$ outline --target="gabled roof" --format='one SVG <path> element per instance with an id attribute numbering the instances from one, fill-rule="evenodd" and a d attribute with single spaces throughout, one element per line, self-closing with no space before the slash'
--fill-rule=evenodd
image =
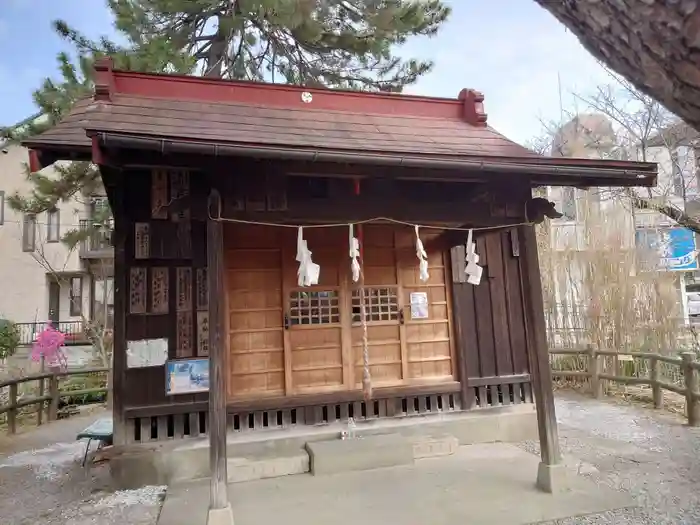
<path id="1" fill-rule="evenodd" d="M 64 151 L 89 152 L 94 139 L 103 145 L 129 142 L 130 147 L 152 147 L 160 143 L 160 149 L 193 151 L 198 146 L 207 147 L 208 154 L 260 155 L 295 158 L 304 153 L 314 159 L 379 156 L 385 164 L 434 166 L 452 169 L 477 169 L 494 162 L 517 171 L 575 176 L 581 171 L 597 170 L 597 176 L 624 180 L 624 185 L 650 185 L 655 182 L 656 168 L 655 164 L 627 163 L 608 163 L 543 157 L 506 138 L 488 125 L 481 94 L 472 90 L 462 90 L 456 99 L 422 97 L 385 93 L 356 92 L 285 85 L 230 81 L 188 76 L 136 73 L 113 70 L 108 60 L 96 63 L 95 98 L 78 102 L 72 112 L 54 128 L 24 142 L 27 147 L 54 153 Z"/>

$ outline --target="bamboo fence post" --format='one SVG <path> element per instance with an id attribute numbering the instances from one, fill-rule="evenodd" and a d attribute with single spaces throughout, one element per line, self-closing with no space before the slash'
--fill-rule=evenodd
<path id="1" fill-rule="evenodd" d="M 53 421 L 57 420 L 58 416 L 59 396 L 59 385 L 58 376 L 55 372 L 49 379 L 49 395 L 51 396 L 49 408 L 49 415 L 48 420 Z"/>
<path id="2" fill-rule="evenodd" d="M 663 406 L 663 389 L 659 385 L 660 367 L 660 363 L 656 356 L 652 356 L 650 359 L 650 380 L 652 391 L 653 404 L 655 409 L 661 409 Z"/>
<path id="3" fill-rule="evenodd" d="M 599 378 L 600 370 L 600 365 L 597 345 L 593 344 L 589 344 L 587 349 L 588 355 L 588 372 L 590 375 L 590 383 L 593 397 L 597 399 L 601 398 L 603 394 L 602 389 L 602 384 Z"/>
<path id="4" fill-rule="evenodd" d="M 698 384 L 697 377 L 691 365 L 694 363 L 695 355 L 693 352 L 684 352 L 681 354 L 682 362 L 682 367 L 685 380 L 686 413 L 689 426 L 697 426 L 700 422 L 700 418 L 698 417 L 697 402 L 695 394 Z"/>
<path id="5" fill-rule="evenodd" d="M 8 429 L 8 434 L 15 434 L 16 432 L 17 407 L 16 406 L 18 398 L 18 387 L 17 383 L 13 383 L 9 385 L 9 399 L 10 407 L 7 413 Z"/>
<path id="6" fill-rule="evenodd" d="M 38 404 L 37 415 L 37 425 L 40 426 L 42 425 L 43 415 L 45 403 L 43 401 Z M 38 392 L 38 397 L 43 397 L 45 394 L 45 378 L 39 379 Z M 40 373 L 43 374 L 45 371 L 45 358 L 42 354 L 41 359 Z"/>

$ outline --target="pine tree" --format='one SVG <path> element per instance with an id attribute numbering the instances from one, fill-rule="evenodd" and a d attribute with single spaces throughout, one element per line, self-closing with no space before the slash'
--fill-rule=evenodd
<path id="1" fill-rule="evenodd" d="M 43 115 L 41 119 L 18 129 L 5 130 L 1 135 L 16 140 L 35 134 L 59 121 L 78 99 L 89 95 L 92 90 L 92 67 L 95 59 L 102 56 L 113 57 L 116 68 L 136 71 L 186 73 L 225 78 L 324 86 L 351 89 L 399 92 L 431 69 L 433 63 L 397 57 L 394 53 L 410 36 L 435 35 L 451 11 L 439 0 L 108 0 L 118 32 L 127 42 L 118 46 L 108 39 L 90 40 L 63 21 L 54 22 L 55 31 L 74 45 L 78 58 L 74 64 L 66 53 L 58 54 L 61 81 L 47 79 L 34 94 L 34 100 Z M 30 174 L 35 189 L 28 195 L 15 194 L 7 199 L 12 207 L 26 213 L 39 213 L 53 208 L 60 201 L 67 201 L 82 192 L 87 193 L 99 182 L 99 173 L 92 164 L 84 161 L 55 166 L 58 177 Z M 72 245 L 81 237 L 73 230 L 63 240 Z"/>
<path id="2" fill-rule="evenodd" d="M 95 42 L 86 39 L 66 26 L 64 22 L 58 21 L 53 24 L 55 30 L 75 44 L 78 57 L 74 62 L 66 52 L 59 53 L 57 57 L 60 80 L 46 78 L 39 89 L 32 94 L 41 116 L 17 127 L 0 130 L 0 137 L 16 143 L 26 137 L 33 136 L 55 125 L 69 112 L 76 101 L 90 95 L 93 90 L 93 66 L 96 59 L 106 56 L 112 57 L 117 68 L 137 71 L 191 73 L 194 69 L 194 60 L 180 51 L 167 48 L 161 39 L 155 38 L 146 46 L 140 46 L 133 42 L 126 46 L 117 46 L 105 38 Z M 7 197 L 8 203 L 13 209 L 25 213 L 38 214 L 56 207 L 59 202 L 66 202 L 81 194 L 88 195 L 100 185 L 99 170 L 90 162 L 55 163 L 54 168 L 55 174 L 31 173 L 26 165 L 27 176 L 34 186 L 28 196 L 18 192 Z M 90 231 L 67 230 L 62 241 L 72 247 L 85 237 Z M 95 222 L 104 223 L 111 213 L 107 207 L 101 211 Z"/>
<path id="3" fill-rule="evenodd" d="M 431 69 L 432 63 L 415 60 L 402 61 L 393 52 L 410 37 L 420 35 L 434 36 L 451 11 L 438 0 L 108 0 L 116 19 L 116 27 L 134 42 L 149 43 L 157 39 L 173 48 L 180 49 L 197 60 L 199 73 L 206 76 L 334 87 L 361 90 L 400 91 Z"/>

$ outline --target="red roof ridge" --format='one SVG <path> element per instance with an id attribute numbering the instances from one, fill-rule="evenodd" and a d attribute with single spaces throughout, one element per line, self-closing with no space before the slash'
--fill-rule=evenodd
<path id="1" fill-rule="evenodd" d="M 343 111 L 355 113 L 442 118 L 458 118 L 473 126 L 482 127 L 487 126 L 483 103 L 484 97 L 480 92 L 469 89 L 462 89 L 456 99 L 382 92 L 357 91 L 305 86 L 248 81 L 219 79 L 195 76 L 163 73 L 146 73 L 116 70 L 110 57 L 95 61 L 95 99 L 109 101 L 113 95 L 128 95 L 208 102 L 231 103 L 265 106 L 297 108 L 313 107 L 314 109 Z"/>

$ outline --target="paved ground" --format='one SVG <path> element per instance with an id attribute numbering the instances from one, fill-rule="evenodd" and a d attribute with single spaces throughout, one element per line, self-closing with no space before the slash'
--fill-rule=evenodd
<path id="1" fill-rule="evenodd" d="M 420 524 L 443 525 L 522 525 L 574 515 L 581 515 L 629 506 L 634 502 L 629 496 L 616 491 L 602 490 L 591 480 L 573 475 L 570 490 L 554 497 L 534 488 L 539 458 L 511 444 L 498 443 L 461 447 L 455 455 L 420 460 L 410 465 L 318 476 L 290 476 L 229 485 L 229 494 L 236 525 L 270 525 L 283 516 L 285 525 L 354 525 L 360 523 L 367 525 L 415 525 Z M 170 488 L 157 525 L 206 525 L 209 483 L 197 482 Z"/>
<path id="2" fill-rule="evenodd" d="M 164 488 L 158 487 L 147 487 L 138 491 L 126 491 L 114 492 L 109 489 L 109 473 L 106 465 L 96 466 L 87 471 L 79 465 L 87 443 L 75 441 L 75 435 L 105 413 L 92 413 L 91 415 L 79 416 L 46 425 L 18 436 L 13 439 L 0 438 L 0 524 L 7 525 L 59 524 L 64 525 L 154 525 L 157 520 Z"/>
<path id="3" fill-rule="evenodd" d="M 587 517 L 546 522 L 546 525 L 567 525 L 586 524 L 607 525 L 700 524 L 700 429 L 691 429 L 683 425 L 681 420 L 660 412 L 608 402 L 600 402 L 573 394 L 558 394 L 557 406 L 561 441 L 565 454 L 583 460 L 582 474 L 603 486 L 621 490 L 634 498 L 637 507 Z M 0 522 L 4 525 L 54 524 L 71 525 L 115 525 L 119 524 L 154 525 L 159 511 L 162 487 L 149 487 L 136 491 L 114 493 L 109 491 L 106 467 L 95 467 L 87 475 L 78 463 L 85 445 L 75 443 L 74 435 L 94 419 L 94 415 L 62 421 L 26 434 L 9 442 L 0 438 Z M 518 446 L 530 452 L 537 452 L 537 443 L 523 443 Z"/>
<path id="4" fill-rule="evenodd" d="M 560 425 L 560 440 L 563 452 L 595 466 L 599 471 L 585 474 L 604 487 L 622 490 L 632 495 L 638 506 L 631 509 L 610 512 L 588 517 L 547 522 L 547 525 L 575 525 L 584 524 L 607 525 L 700 525 L 700 428 L 690 428 L 682 424 L 684 420 L 667 413 L 627 405 L 617 404 L 613 401 L 600 402 L 571 393 L 557 395 L 557 415 Z M 538 444 L 523 442 L 520 446 L 538 454 Z"/>

